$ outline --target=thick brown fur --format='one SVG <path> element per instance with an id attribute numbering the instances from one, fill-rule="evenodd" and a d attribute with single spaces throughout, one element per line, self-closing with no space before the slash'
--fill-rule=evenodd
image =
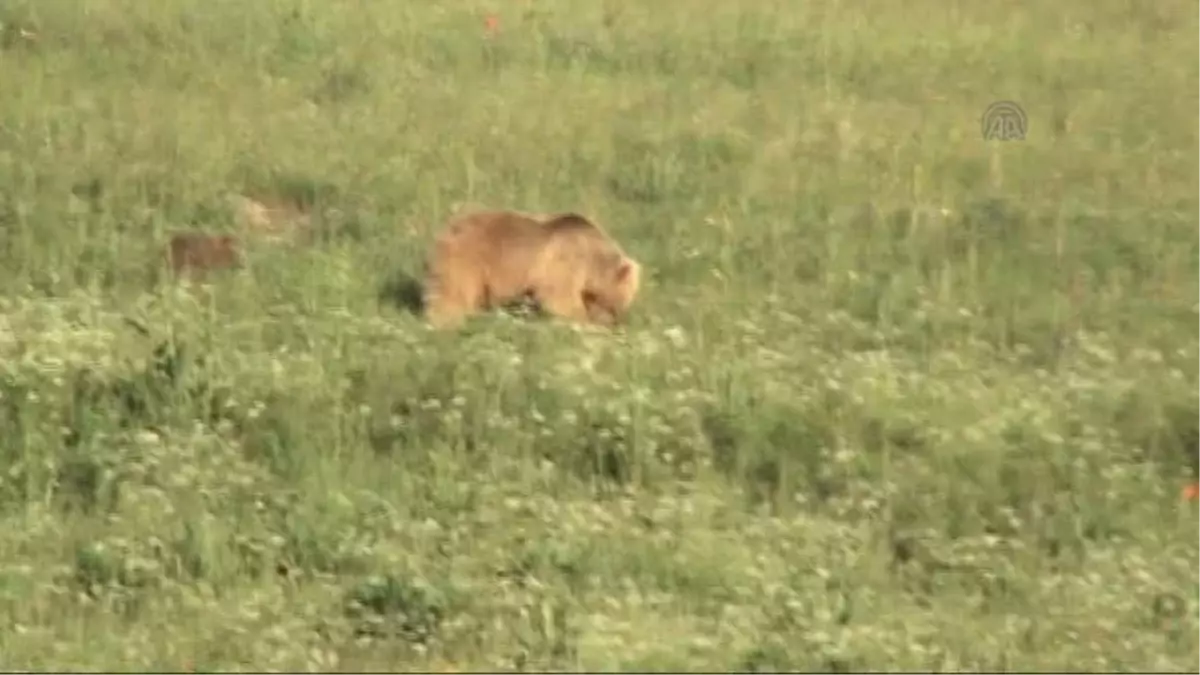
<path id="1" fill-rule="evenodd" d="M 573 321 L 611 326 L 623 320 L 639 289 L 641 266 L 627 255 L 599 226 L 577 213 L 538 215 L 487 209 L 454 217 L 435 241 L 428 260 L 428 275 L 423 289 L 425 314 L 434 327 L 455 327 L 471 314 L 531 297 L 545 313 Z"/>
<path id="2" fill-rule="evenodd" d="M 237 268 L 242 265 L 237 239 L 231 235 L 213 235 L 196 232 L 176 233 L 171 237 L 167 252 L 169 265 L 176 276 L 184 275 L 196 278 L 203 278 L 209 270 Z"/>

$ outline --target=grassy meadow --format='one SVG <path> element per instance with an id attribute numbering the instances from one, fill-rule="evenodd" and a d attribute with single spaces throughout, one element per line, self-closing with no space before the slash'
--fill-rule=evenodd
<path id="1" fill-rule="evenodd" d="M 5 0 L 0 3 L 0 665 L 9 670 L 361 670 L 1109 671 L 1194 672 L 1200 660 L 1198 506 L 1180 495 L 1198 470 L 1198 5 L 1190 0 L 964 0 L 361 2 L 340 0 Z M 497 311 L 448 334 L 431 331 L 404 300 L 436 228 L 463 205 L 580 211 L 602 223 L 645 268 L 644 289 L 625 328 L 605 332 Z M 247 264 L 198 284 L 174 282 L 161 263 L 169 233 L 193 229 L 241 236 Z M 287 207 L 309 219 L 305 237 L 273 242 L 248 229 L 233 202 L 238 195 Z M 1016 100 L 1028 115 L 1025 140 L 984 141 L 980 116 L 994 100 Z"/>

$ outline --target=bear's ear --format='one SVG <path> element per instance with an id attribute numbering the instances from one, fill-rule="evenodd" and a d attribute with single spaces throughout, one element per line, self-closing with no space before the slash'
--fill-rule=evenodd
<path id="1" fill-rule="evenodd" d="M 618 283 L 624 283 L 629 279 L 633 272 L 633 266 L 632 262 L 628 260 L 624 260 L 620 264 L 616 272 L 616 279 Z"/>
<path id="2" fill-rule="evenodd" d="M 553 230 L 565 231 L 594 229 L 596 227 L 592 222 L 582 215 L 574 212 L 567 212 L 552 215 L 542 219 L 543 225 Z"/>

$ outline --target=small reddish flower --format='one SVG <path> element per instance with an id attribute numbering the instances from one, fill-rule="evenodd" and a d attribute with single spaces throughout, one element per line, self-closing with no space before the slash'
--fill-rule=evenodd
<path id="1" fill-rule="evenodd" d="M 1200 483 L 1194 482 L 1185 486 L 1183 490 L 1183 499 L 1187 501 L 1197 501 L 1200 497 Z"/>
<path id="2" fill-rule="evenodd" d="M 485 20 L 485 28 L 488 35 L 493 35 L 497 33 L 499 29 L 499 18 L 495 15 L 488 15 Z"/>

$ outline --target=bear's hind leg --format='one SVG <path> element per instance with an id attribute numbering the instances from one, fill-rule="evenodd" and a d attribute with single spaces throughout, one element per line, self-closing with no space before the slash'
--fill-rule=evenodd
<path id="1" fill-rule="evenodd" d="M 481 301 L 480 292 L 456 286 L 448 286 L 435 277 L 426 284 L 424 296 L 424 303 L 426 319 L 434 328 L 451 328 L 462 324 L 469 315 L 481 309 Z"/>

